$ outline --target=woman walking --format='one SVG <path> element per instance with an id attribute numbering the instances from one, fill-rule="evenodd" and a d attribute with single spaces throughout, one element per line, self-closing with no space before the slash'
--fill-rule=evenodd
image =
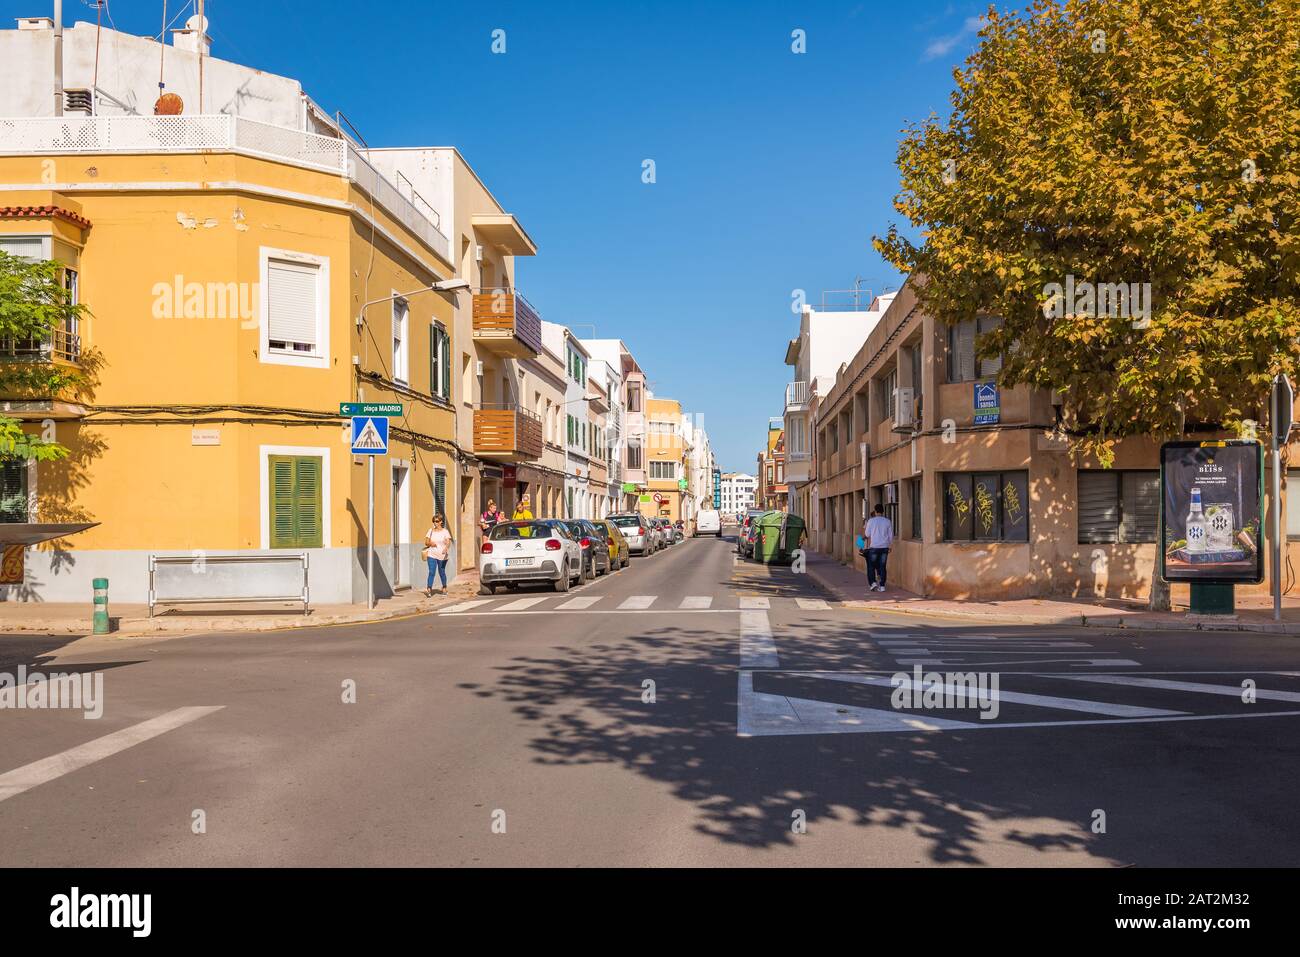
<path id="1" fill-rule="evenodd" d="M 436 574 L 441 578 L 439 593 L 446 593 L 447 581 L 446 568 L 453 539 L 450 532 L 446 528 L 442 514 L 435 514 L 432 519 L 432 525 L 425 535 L 425 554 L 428 564 L 428 578 L 425 592 L 426 598 L 434 595 L 433 587 Z"/>

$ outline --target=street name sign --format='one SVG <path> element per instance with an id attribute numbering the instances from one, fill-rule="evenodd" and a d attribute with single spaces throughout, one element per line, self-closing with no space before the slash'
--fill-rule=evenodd
<path id="1" fill-rule="evenodd" d="M 373 417 L 399 417 L 403 415 L 403 407 L 401 403 L 380 403 L 340 402 L 340 415 L 350 417 L 364 416 Z"/>

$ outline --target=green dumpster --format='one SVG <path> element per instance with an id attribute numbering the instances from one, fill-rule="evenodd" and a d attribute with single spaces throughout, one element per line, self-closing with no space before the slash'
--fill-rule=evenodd
<path id="1" fill-rule="evenodd" d="M 765 513 L 756 520 L 758 524 L 758 536 L 755 542 L 755 555 L 758 560 L 766 564 L 790 564 L 793 559 L 793 552 L 799 548 L 804 535 L 805 525 L 802 517 L 787 513 L 774 511 Z"/>

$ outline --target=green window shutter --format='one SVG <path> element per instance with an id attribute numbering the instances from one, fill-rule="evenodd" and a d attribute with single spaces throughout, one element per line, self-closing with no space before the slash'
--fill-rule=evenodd
<path id="1" fill-rule="evenodd" d="M 322 463 L 320 457 L 268 456 L 270 505 L 270 548 L 317 548 L 323 546 Z"/>
<path id="2" fill-rule="evenodd" d="M 429 373 L 429 393 L 436 396 L 442 392 L 439 381 L 439 358 L 438 354 L 439 334 L 436 326 L 430 324 L 429 331 L 429 354 L 430 358 Z"/>
<path id="3" fill-rule="evenodd" d="M 434 468 L 434 508 L 435 514 L 442 514 L 446 520 L 445 500 L 446 474 L 444 469 Z"/>
<path id="4" fill-rule="evenodd" d="M 294 511 L 293 494 L 293 458 L 286 456 L 269 456 L 269 492 L 271 500 L 270 531 L 270 548 L 287 548 L 295 546 L 295 539 L 293 515 Z"/>
<path id="5" fill-rule="evenodd" d="M 28 467 L 26 462 L 9 460 L 0 462 L 0 523 L 25 523 L 28 519 L 28 489 L 27 485 Z"/>
<path id="6" fill-rule="evenodd" d="M 451 354 L 449 334 L 444 331 L 440 331 L 441 345 L 441 367 L 442 371 L 441 382 L 441 394 L 444 399 L 451 400 L 451 391 L 450 387 L 451 377 Z"/>
<path id="7" fill-rule="evenodd" d="M 295 501 L 296 547 L 316 548 L 323 547 L 321 459 L 313 457 L 300 457 L 295 460 L 296 469 L 294 495 Z"/>

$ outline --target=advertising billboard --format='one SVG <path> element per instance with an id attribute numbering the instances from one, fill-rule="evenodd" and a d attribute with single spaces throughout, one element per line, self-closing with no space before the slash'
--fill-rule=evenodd
<path id="1" fill-rule="evenodd" d="M 1259 583 L 1264 577 L 1262 543 L 1262 447 L 1258 442 L 1233 440 L 1206 442 L 1182 441 L 1165 443 L 1161 449 L 1161 575 L 1168 582 L 1195 582 L 1211 584 Z"/>

